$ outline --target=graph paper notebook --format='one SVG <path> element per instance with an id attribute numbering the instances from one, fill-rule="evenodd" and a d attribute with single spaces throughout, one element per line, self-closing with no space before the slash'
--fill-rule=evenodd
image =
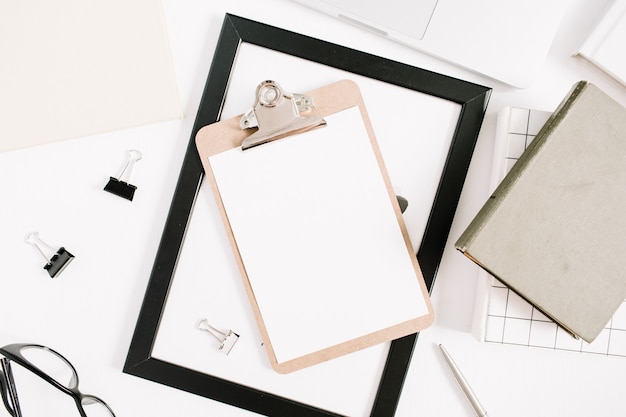
<path id="1" fill-rule="evenodd" d="M 626 220 L 623 215 L 626 204 L 623 188 L 626 172 L 622 157 L 626 151 L 623 133 L 626 129 L 626 110 L 592 84 L 579 82 L 543 127 L 535 139 L 489 199 L 456 243 L 457 248 L 564 328 L 588 342 L 594 340 L 626 297 L 626 283 L 621 274 L 621 257 L 626 247 L 623 236 L 626 231 Z"/>
<path id="2" fill-rule="evenodd" d="M 354 82 L 342 81 L 309 93 L 316 106 L 310 116 L 324 117 L 325 126 L 244 149 L 252 135 L 240 127 L 240 118 L 234 118 L 204 127 L 197 133 L 196 142 L 206 174 L 212 186 L 272 367 L 278 372 L 287 373 L 374 345 L 417 332 L 432 323 L 433 312 L 422 275 L 406 231 L 399 206 L 388 177 L 358 88 Z"/>
<path id="3" fill-rule="evenodd" d="M 622 303 L 617 311 L 596 339 L 591 343 L 576 339 L 560 328 L 551 320 L 500 282 L 485 271 L 481 269 L 476 294 L 476 305 L 474 317 L 474 332 L 481 341 L 500 344 L 518 345 L 555 350 L 562 350 L 614 356 L 626 356 L 626 302 Z M 524 108 L 506 107 L 499 112 L 494 147 L 494 160 L 489 190 L 494 190 L 530 144 L 550 116 L 552 112 Z"/>

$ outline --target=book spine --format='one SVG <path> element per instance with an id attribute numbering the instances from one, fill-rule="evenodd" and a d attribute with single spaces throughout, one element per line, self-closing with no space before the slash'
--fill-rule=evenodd
<path id="1" fill-rule="evenodd" d="M 588 84 L 586 81 L 581 81 L 574 85 L 566 97 L 560 104 L 537 134 L 534 140 L 527 148 L 506 176 L 496 188 L 468 226 L 458 239 L 455 244 L 456 249 L 468 255 L 466 252 L 474 239 L 480 232 L 493 214 L 498 208 L 505 197 L 531 163 L 535 156 L 545 144 L 551 133 L 561 122 L 564 119 L 572 105 L 586 88 Z"/>

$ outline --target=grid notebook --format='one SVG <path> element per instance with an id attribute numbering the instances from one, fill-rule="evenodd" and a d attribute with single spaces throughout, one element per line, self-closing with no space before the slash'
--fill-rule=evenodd
<path id="1" fill-rule="evenodd" d="M 481 336 L 485 342 L 529 346 L 533 347 L 626 357 L 626 302 L 622 304 L 597 338 L 591 344 L 574 338 L 499 281 L 481 270 L 481 283 L 488 282 L 485 295 L 479 290 L 479 296 L 484 298 L 479 311 L 481 322 Z M 531 142 L 550 115 L 549 112 L 517 108 L 505 108 L 499 115 L 494 157 L 491 189 L 499 183 Z"/>

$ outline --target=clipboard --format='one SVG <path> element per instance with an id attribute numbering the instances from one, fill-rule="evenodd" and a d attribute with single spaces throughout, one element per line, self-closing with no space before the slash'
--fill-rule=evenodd
<path id="1" fill-rule="evenodd" d="M 262 83 L 257 90 L 255 109 L 263 108 L 264 120 L 259 112 L 252 112 L 203 127 L 196 136 L 196 145 L 226 230 L 272 368 L 280 373 L 288 373 L 378 344 L 416 333 L 432 324 L 434 314 L 426 286 L 403 221 L 401 211 L 383 162 L 358 86 L 353 81 L 340 81 L 303 95 L 287 94 L 273 82 Z M 292 113 L 274 122 L 266 117 L 290 106 Z M 287 106 L 275 106 L 282 99 L 293 101 Z M 246 127 L 251 125 L 260 127 L 256 133 Z M 306 116 L 300 116 L 298 108 L 306 110 Z M 294 119 L 285 124 L 285 117 Z"/>

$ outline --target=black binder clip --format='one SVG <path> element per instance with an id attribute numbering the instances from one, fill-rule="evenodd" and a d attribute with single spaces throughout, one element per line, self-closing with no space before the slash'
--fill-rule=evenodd
<path id="1" fill-rule="evenodd" d="M 39 236 L 37 232 L 30 234 L 27 238 L 27 242 L 34 246 L 38 252 L 42 255 L 46 262 L 43 269 L 47 270 L 51 278 L 55 278 L 57 276 L 64 270 L 73 259 L 75 255 L 73 255 L 63 247 L 60 247 L 54 254 L 54 248 L 39 238 Z M 46 254 L 42 248 L 43 245 L 48 248 L 52 254 L 52 256 Z"/>
<path id="2" fill-rule="evenodd" d="M 223 331 L 216 328 L 209 324 L 207 319 L 203 319 L 198 325 L 198 329 L 205 331 L 211 334 L 214 338 L 220 342 L 218 349 L 222 351 L 227 355 L 228 355 L 238 340 L 239 339 L 239 335 L 231 330 Z"/>
<path id="3" fill-rule="evenodd" d="M 118 178 L 110 177 L 110 179 L 104 188 L 104 190 L 112 193 L 126 199 L 132 201 L 137 187 L 128 182 L 132 174 L 132 171 L 136 162 L 142 158 L 142 153 L 136 150 L 128 151 L 128 159 Z"/>
<path id="4" fill-rule="evenodd" d="M 309 111 L 314 107 L 311 97 L 300 94 L 285 93 L 277 82 L 269 80 L 261 82 L 256 90 L 256 99 L 252 109 L 245 113 L 240 120 L 241 129 L 258 127 L 258 131 L 243 140 L 242 145 L 243 150 L 294 134 L 299 133 L 318 127 L 326 125 L 326 121 L 318 116 L 301 116 L 300 111 Z"/>
<path id="5" fill-rule="evenodd" d="M 406 210 L 408 206 L 408 200 L 402 196 L 396 195 L 397 200 L 402 214 L 403 213 L 406 211 Z"/>

